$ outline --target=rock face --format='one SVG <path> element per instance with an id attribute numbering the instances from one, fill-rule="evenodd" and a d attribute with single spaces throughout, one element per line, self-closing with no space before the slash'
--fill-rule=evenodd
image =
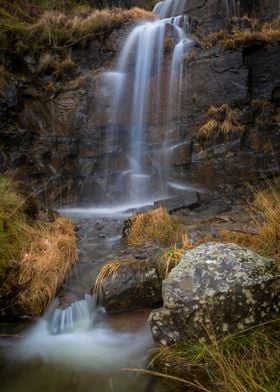
<path id="1" fill-rule="evenodd" d="M 99 295 L 103 306 L 104 306 L 107 311 L 112 312 L 131 311 L 139 309 L 152 308 L 157 306 L 162 303 L 161 288 L 161 283 L 155 267 L 148 262 L 144 261 L 133 261 L 135 262 L 125 263 L 118 269 L 116 273 L 104 279 L 102 283 Z"/>
<path id="2" fill-rule="evenodd" d="M 56 80 L 54 76 L 37 74 L 38 60 L 28 57 L 19 58 L 0 51 L 0 64 L 7 64 L 10 71 L 21 69 L 24 75 L 16 75 L 10 86 L 0 87 L 0 170 L 20 168 L 38 196 L 43 200 L 66 203 L 79 203 L 105 202 L 107 194 L 114 193 L 119 200 L 125 188 L 120 186 L 120 178 L 127 165 L 127 146 L 129 139 L 129 130 L 125 108 L 122 122 L 110 128 L 118 130 L 110 133 L 109 124 L 112 85 L 103 75 L 102 70 L 112 69 L 117 53 L 132 27 L 130 22 L 88 43 L 86 48 L 73 47 L 72 58 L 76 65 L 75 76 L 66 75 L 67 81 Z M 224 49 L 219 44 L 209 48 L 203 47 L 194 39 L 193 51 L 185 60 L 182 78 L 181 107 L 176 109 L 176 126 L 147 118 L 147 153 L 143 156 L 147 173 L 157 171 L 152 159 L 156 154 L 161 155 L 159 146 L 169 131 L 173 146 L 167 169 L 172 179 L 181 180 L 195 186 L 215 187 L 225 184 L 235 185 L 248 180 L 254 180 L 279 173 L 280 159 L 280 126 L 279 119 L 280 87 L 280 58 L 279 41 L 268 43 L 257 41 L 250 42 L 231 50 Z M 279 16 L 279 0 L 188 0 L 185 12 L 195 21 L 194 34 L 201 38 L 210 31 L 223 29 L 233 23 L 230 17 L 234 16 L 235 23 L 246 23 L 236 16 L 251 15 L 263 20 Z M 226 136 L 219 134 L 203 140 L 199 135 L 199 129 L 208 121 L 207 112 L 210 106 L 220 107 L 227 104 L 237 116 L 240 132 L 231 132 Z M 158 114 L 159 119 L 164 119 L 168 108 L 163 107 Z M 151 80 L 149 90 L 153 91 L 155 81 Z M 161 157 L 161 166 L 166 165 L 165 157 Z M 129 107 L 124 97 L 123 108 Z M 114 192 L 107 188 L 109 182 Z M 163 70 L 163 80 L 167 73 Z M 152 104 L 149 111 L 154 112 Z"/>
<path id="3" fill-rule="evenodd" d="M 153 311 L 150 316 L 150 323 L 154 340 L 164 345 L 172 344 L 183 339 L 205 338 L 208 334 L 206 330 L 218 337 L 234 332 L 237 332 L 270 318 L 279 311 L 280 301 L 280 275 L 275 275 L 271 272 L 275 262 L 270 259 L 264 258 L 249 250 L 233 244 L 208 243 L 186 252 L 178 266 L 173 269 L 169 276 L 163 283 L 163 298 L 164 304 L 161 309 Z"/>

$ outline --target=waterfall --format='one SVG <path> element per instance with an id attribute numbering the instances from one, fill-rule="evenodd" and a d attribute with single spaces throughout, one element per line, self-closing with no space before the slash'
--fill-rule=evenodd
<path id="1" fill-rule="evenodd" d="M 65 309 L 56 308 L 50 318 L 49 325 L 49 329 L 51 334 L 67 333 L 72 332 L 89 329 L 92 325 L 94 321 L 94 317 L 97 311 L 96 308 L 94 298 L 89 295 L 86 295 L 84 300 L 81 300 L 73 303 Z"/>
<path id="2" fill-rule="evenodd" d="M 158 14 L 162 19 L 183 14 L 184 11 L 186 7 L 187 0 L 166 0 L 156 4 L 153 11 Z"/>
<path id="3" fill-rule="evenodd" d="M 180 101 L 180 94 L 183 65 L 183 59 L 189 47 L 190 40 L 186 36 L 189 24 L 188 17 L 183 14 L 186 2 L 179 0 L 167 0 L 155 5 L 154 12 L 158 15 L 158 19 L 141 23 L 134 28 L 126 40 L 119 57 L 117 66 L 114 71 L 103 73 L 103 79 L 109 81 L 112 96 L 110 105 L 109 124 L 107 131 L 107 139 L 112 144 L 111 151 L 118 153 L 121 149 L 126 167 L 115 175 L 118 179 L 117 186 L 112 184 L 110 171 L 107 163 L 107 194 L 111 200 L 116 200 L 117 196 L 116 188 L 122 190 L 122 194 L 126 195 L 126 201 L 135 202 L 166 196 L 165 188 L 166 179 L 161 167 L 167 165 L 166 157 L 161 156 L 167 154 L 165 148 L 168 143 L 168 136 L 160 134 L 156 143 L 150 141 L 149 125 L 153 123 L 155 127 L 170 128 L 170 121 L 176 122 L 176 115 Z M 129 139 L 125 145 L 125 138 Z M 156 151 L 155 144 L 157 144 L 158 151 Z"/>
<path id="4" fill-rule="evenodd" d="M 225 7 L 226 11 L 226 15 L 227 17 L 231 17 L 233 16 L 238 17 L 240 14 L 240 0 L 224 0 Z"/>

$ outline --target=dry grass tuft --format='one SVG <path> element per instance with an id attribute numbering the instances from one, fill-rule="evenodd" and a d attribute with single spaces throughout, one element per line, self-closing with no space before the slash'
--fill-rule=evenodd
<path id="1" fill-rule="evenodd" d="M 126 239 L 128 245 L 133 246 L 141 246 L 148 242 L 155 242 L 165 246 L 171 245 L 180 240 L 183 233 L 183 228 L 182 224 L 177 217 L 168 214 L 167 210 L 163 208 L 159 208 L 142 214 L 136 214 L 132 219 L 132 223 L 131 228 L 128 235 Z"/>
<path id="2" fill-rule="evenodd" d="M 262 24 L 258 21 L 254 20 L 249 20 L 251 27 L 243 31 L 235 31 L 231 32 L 225 31 L 216 32 L 211 34 L 207 37 L 206 46 L 211 47 L 219 43 L 226 49 L 230 50 L 242 45 L 247 45 L 255 41 L 260 41 L 266 43 L 280 42 L 280 16 L 271 22 Z"/>
<path id="3" fill-rule="evenodd" d="M 30 235 L 32 238 L 30 245 L 21 259 L 19 264 L 19 285 L 23 288 L 20 292 L 19 297 L 19 304 L 29 315 L 36 316 L 40 315 L 48 304 L 52 301 L 58 289 L 61 285 L 66 275 L 75 262 L 77 257 L 76 252 L 76 240 L 73 223 L 65 217 L 58 218 L 49 226 L 36 229 L 30 229 Z"/>
<path id="4" fill-rule="evenodd" d="M 0 176 L 0 298 L 8 298 L 4 302 L 4 306 L 15 306 L 31 316 L 38 316 L 43 312 L 46 306 L 54 297 L 66 274 L 76 260 L 76 238 L 73 223 L 65 218 L 57 218 L 53 223 L 45 222 L 37 222 L 27 214 L 29 201 L 19 194 L 17 184 L 11 175 Z"/>
<path id="5" fill-rule="evenodd" d="M 84 7 L 80 7 L 74 1 L 72 12 L 67 12 L 67 7 L 56 7 L 53 3 L 53 7 L 40 8 L 40 12 L 36 12 L 32 17 L 28 17 L 28 9 L 22 13 L 16 14 L 10 6 L 7 12 L 0 0 L 0 41 L 1 47 L 11 50 L 15 50 L 18 54 L 27 53 L 34 53 L 43 52 L 47 49 L 51 50 L 59 48 L 66 48 L 79 43 L 81 45 L 85 44 L 87 40 L 100 33 L 107 32 L 125 22 L 143 19 L 152 19 L 156 16 L 151 12 L 136 7 L 128 10 L 118 8 L 97 10 L 96 8 Z"/>
<path id="6" fill-rule="evenodd" d="M 121 260 L 111 261 L 103 266 L 98 275 L 96 279 L 94 288 L 94 292 L 97 298 L 102 297 L 102 288 L 105 282 L 109 280 L 111 282 L 118 278 L 123 272 L 129 268 L 133 268 L 135 271 L 135 275 L 139 280 L 141 282 L 145 273 L 151 268 L 151 264 L 148 260 L 140 262 L 134 259 L 125 259 Z"/>
<path id="7" fill-rule="evenodd" d="M 277 178 L 272 181 L 267 181 L 267 188 L 264 190 L 254 190 L 254 201 L 248 206 L 252 216 L 252 219 L 256 226 L 258 234 L 257 235 L 253 235 L 229 231 L 224 231 L 221 233 L 224 240 L 238 243 L 238 244 L 249 247 L 261 254 L 265 256 L 275 257 L 280 259 L 280 179 Z"/>
<path id="8" fill-rule="evenodd" d="M 61 60 L 54 57 L 51 53 L 47 52 L 42 55 L 40 59 L 37 71 L 40 74 L 52 74 L 56 79 L 60 78 L 66 74 L 67 75 L 71 74 L 71 73 L 74 69 L 75 71 L 76 65 L 73 61 L 70 54 L 63 59 Z"/>
<path id="9" fill-rule="evenodd" d="M 153 358 L 149 368 L 161 370 L 154 375 L 161 377 L 170 378 L 174 381 L 177 376 L 177 381 L 190 385 L 192 391 L 241 392 L 276 392 L 280 389 L 279 368 L 280 349 L 278 338 L 278 332 L 280 324 L 280 318 L 269 323 L 258 326 L 244 332 L 233 335 L 219 341 L 210 333 L 211 341 L 207 343 L 196 343 L 184 342 L 171 347 L 162 347 L 156 348 L 153 352 Z M 181 391 L 180 387 L 177 387 L 176 391 Z"/>
<path id="10" fill-rule="evenodd" d="M 226 104 L 221 105 L 223 106 L 217 107 L 211 106 L 208 110 L 207 115 L 209 118 L 208 122 L 201 127 L 198 132 L 198 136 L 201 138 L 208 139 L 212 137 L 216 137 L 221 134 L 223 135 L 227 135 L 234 132 L 239 132 L 243 131 L 243 127 L 239 124 L 238 119 L 236 113 Z"/>
<path id="11" fill-rule="evenodd" d="M 181 246 L 177 246 L 177 244 L 175 244 L 170 248 L 164 252 L 163 253 L 159 258 L 157 264 L 157 269 L 159 274 L 161 278 L 165 279 L 173 268 L 179 263 L 185 252 L 185 251 L 193 248 L 193 245 L 190 240 L 187 234 L 183 234 L 182 237 L 182 241 Z"/>
<path id="12" fill-rule="evenodd" d="M 36 34 L 41 43 L 46 43 L 51 47 L 69 46 L 93 36 L 97 33 L 106 30 L 110 30 L 116 26 L 130 20 L 149 19 L 154 18 L 154 14 L 136 7 L 128 10 L 122 10 L 118 8 L 111 9 L 95 10 L 77 14 L 67 15 L 63 13 L 55 11 L 48 11 L 43 14 L 36 23 L 31 26 L 30 25 L 29 34 L 32 35 Z"/>

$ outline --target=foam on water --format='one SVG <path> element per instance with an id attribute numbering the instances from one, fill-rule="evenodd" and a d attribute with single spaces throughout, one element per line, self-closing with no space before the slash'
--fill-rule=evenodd
<path id="1" fill-rule="evenodd" d="M 85 300 L 79 301 L 65 309 L 56 309 L 52 316 L 47 315 L 39 320 L 34 327 L 28 330 L 21 340 L 10 344 L 7 356 L 11 359 L 15 358 L 19 361 L 27 362 L 31 360 L 38 359 L 48 363 L 61 364 L 78 369 L 89 370 L 91 369 L 100 373 L 107 373 L 111 371 L 117 371 L 124 367 L 131 365 L 140 366 L 145 352 L 152 344 L 150 331 L 146 328 L 139 332 L 118 332 L 111 329 L 104 321 L 102 322 L 98 316 L 99 309 L 94 308 L 94 302 L 90 296 L 86 296 Z"/>

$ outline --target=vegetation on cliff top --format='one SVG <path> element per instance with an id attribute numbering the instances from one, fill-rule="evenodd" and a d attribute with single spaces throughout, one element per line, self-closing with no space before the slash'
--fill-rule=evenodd
<path id="1" fill-rule="evenodd" d="M 1 48 L 14 51 L 21 54 L 39 53 L 48 50 L 57 50 L 66 48 L 76 44 L 82 45 L 97 34 L 108 31 L 127 21 L 142 19 L 150 19 L 154 17 L 154 14 L 139 8 L 125 9 L 116 8 L 108 9 L 97 9 L 91 7 L 84 2 L 80 5 L 75 2 L 27 2 L 23 2 L 7 4 L 3 1 L 0 1 L 0 42 Z"/>
<path id="2" fill-rule="evenodd" d="M 41 314 L 47 305 L 54 297 L 66 274 L 76 260 L 76 239 L 73 223 L 62 217 L 50 220 L 45 215 L 40 218 L 34 216 L 34 210 L 28 199 L 21 195 L 15 182 L 12 178 L 1 175 L 0 180 L 0 310 L 6 314 L 23 314 L 34 316 Z"/>
<path id="3" fill-rule="evenodd" d="M 247 28 L 235 28 L 230 31 L 224 30 L 210 34 L 205 40 L 206 46 L 213 46 L 217 44 L 221 44 L 225 49 L 233 49 L 237 47 L 250 44 L 254 42 L 258 41 L 266 43 L 272 43 L 280 41 L 280 17 L 277 18 L 270 22 L 264 23 L 256 19 L 251 19 L 244 17 L 243 20 Z"/>

